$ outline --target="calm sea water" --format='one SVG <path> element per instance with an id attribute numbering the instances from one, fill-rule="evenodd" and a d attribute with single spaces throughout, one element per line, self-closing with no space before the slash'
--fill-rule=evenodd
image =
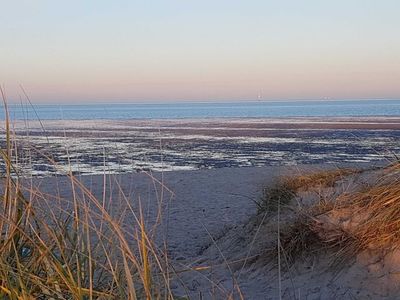
<path id="1" fill-rule="evenodd" d="M 166 119 L 203 118 L 236 117 L 241 118 L 252 117 L 256 118 L 269 117 L 314 117 L 363 116 L 400 116 L 400 100 L 374 100 L 356 101 L 352 100 L 340 101 L 278 101 L 272 102 L 268 101 L 219 103 L 174 103 L 152 104 L 101 104 L 79 105 L 9 105 L 11 119 L 39 119 L 43 120 L 62 119 L 90 120 L 101 119 Z M 4 110 L 1 110 L 0 118 L 4 119 Z"/>

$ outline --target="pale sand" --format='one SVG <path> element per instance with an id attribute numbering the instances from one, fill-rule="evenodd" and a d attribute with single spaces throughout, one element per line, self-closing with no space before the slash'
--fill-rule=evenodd
<path id="1" fill-rule="evenodd" d="M 191 266 L 214 266 L 213 268 L 200 272 L 185 272 L 180 275 L 180 280 L 185 284 L 184 289 L 178 281 L 172 281 L 172 289 L 177 295 L 189 293 L 195 299 L 201 296 L 208 300 L 213 295 L 220 299 L 225 298 L 233 286 L 232 271 L 246 299 L 277 299 L 279 295 L 277 271 L 256 263 L 251 258 L 243 265 L 243 260 L 234 267 L 228 268 L 224 261 L 246 258 L 254 235 L 253 221 L 257 210 L 255 203 L 261 196 L 262 188 L 272 184 L 280 175 L 300 173 L 305 169 L 335 168 L 335 165 L 302 167 L 270 167 L 227 168 L 191 171 L 179 171 L 149 174 L 139 173 L 107 176 L 107 189 L 113 192 L 106 195 L 106 202 L 116 206 L 120 199 L 117 182 L 134 207 L 138 209 L 138 200 L 141 200 L 148 228 L 153 224 L 156 218 L 158 204 L 163 197 L 163 217 L 156 240 L 161 248 L 166 240 L 168 252 L 177 270 L 184 270 Z M 300 294 L 300 299 L 318 299 L 322 294 L 328 299 L 344 296 L 340 299 L 351 299 L 351 292 L 359 292 L 362 286 L 348 292 L 351 288 L 340 281 L 339 285 L 335 284 L 332 273 L 318 275 L 322 270 L 315 270 L 311 276 L 308 270 L 295 276 L 297 289 L 293 285 L 292 278 L 293 274 L 283 274 L 284 284 L 283 289 L 285 298 L 293 298 L 293 289 Z M 58 189 L 61 197 L 71 198 L 70 180 L 66 177 L 34 179 L 34 185 L 40 185 L 40 191 L 52 193 Z M 103 184 L 104 176 L 81 176 L 81 181 L 88 187 L 98 199 L 102 199 Z M 258 251 L 256 243 L 251 252 L 252 256 Z M 318 286 L 318 276 L 322 276 L 324 280 Z M 276 237 L 264 237 L 269 240 Z"/>
<path id="2" fill-rule="evenodd" d="M 231 228 L 248 220 L 256 211 L 255 201 L 260 197 L 262 187 L 270 183 L 280 174 L 281 168 L 275 167 L 250 167 L 246 168 L 228 168 L 188 171 L 176 171 L 152 174 L 136 173 L 107 176 L 107 190 L 112 190 L 112 201 L 117 206 L 121 198 L 118 194 L 117 181 L 136 209 L 139 198 L 145 212 L 145 220 L 151 226 L 156 219 L 158 203 L 163 197 L 163 225 L 158 229 L 162 233 L 160 238 L 166 237 L 171 258 L 184 259 L 193 259 L 211 242 L 205 227 L 213 236 L 217 236 Z M 34 185 L 39 185 L 42 192 L 51 194 L 57 189 L 60 196 L 67 199 L 72 197 L 70 178 L 64 176 L 35 179 Z M 82 183 L 90 189 L 97 199 L 102 199 L 104 176 L 98 175 L 78 177 Z M 106 202 L 110 202 L 110 196 L 107 192 Z"/>

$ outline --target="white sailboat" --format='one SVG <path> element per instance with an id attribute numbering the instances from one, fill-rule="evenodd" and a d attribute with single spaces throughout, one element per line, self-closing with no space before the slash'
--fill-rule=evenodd
<path id="1" fill-rule="evenodd" d="M 258 93 L 258 94 L 257 98 L 259 102 L 260 101 L 263 99 L 263 93 L 261 92 L 263 92 L 261 88 Z"/>

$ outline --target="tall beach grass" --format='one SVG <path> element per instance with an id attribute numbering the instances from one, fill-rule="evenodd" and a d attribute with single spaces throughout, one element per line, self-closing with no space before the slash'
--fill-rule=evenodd
<path id="1" fill-rule="evenodd" d="M 6 96 L 3 88 L 1 91 L 5 113 L 5 148 L 0 150 L 4 173 L 1 180 L 2 197 L 0 207 L 0 299 L 172 299 L 173 295 L 169 287 L 171 270 L 166 252 L 154 244 L 154 233 L 158 224 L 153 225 L 148 229 L 142 209 L 133 209 L 129 198 L 115 182 L 119 189 L 118 210 L 106 203 L 105 199 L 99 199 L 71 172 L 65 174 L 68 178 L 72 193 L 70 200 L 58 196 L 54 186 L 54 194 L 47 194 L 21 173 L 18 167 L 16 140 L 8 114 Z M 57 167 L 51 157 L 46 158 Z"/>

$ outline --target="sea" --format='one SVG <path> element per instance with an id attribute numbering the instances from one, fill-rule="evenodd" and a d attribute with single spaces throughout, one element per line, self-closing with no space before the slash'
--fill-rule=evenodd
<path id="1" fill-rule="evenodd" d="M 108 173 L 115 174 L 148 171 L 181 171 L 233 167 L 258 167 L 276 165 L 335 164 L 351 163 L 364 164 L 387 163 L 400 158 L 400 100 L 367 100 L 363 101 L 349 100 L 343 101 L 322 100 L 318 101 L 267 101 L 208 103 L 90 104 L 8 105 L 16 153 L 15 166 L 23 176 L 45 176 L 62 175 L 71 171 L 76 174 L 91 175 Z M 3 150 L 6 146 L 4 126 L 0 126 L 0 146 Z M 0 171 L 5 169 L 4 162 L 0 161 Z M 2 109 L 0 116 L 4 121 L 5 113 Z"/>
<path id="2" fill-rule="evenodd" d="M 253 101 L 231 102 L 204 102 L 148 103 L 142 104 L 136 103 L 120 104 L 22 104 L 9 105 L 9 114 L 11 119 L 68 120 L 90 120 L 113 119 L 117 120 L 128 119 L 188 119 L 211 118 L 257 118 L 280 117 L 346 117 L 369 116 L 400 116 L 400 99 L 398 100 L 345 100 L 281 101 Z M 1 110 L 0 118 L 5 119 L 4 110 Z"/>

